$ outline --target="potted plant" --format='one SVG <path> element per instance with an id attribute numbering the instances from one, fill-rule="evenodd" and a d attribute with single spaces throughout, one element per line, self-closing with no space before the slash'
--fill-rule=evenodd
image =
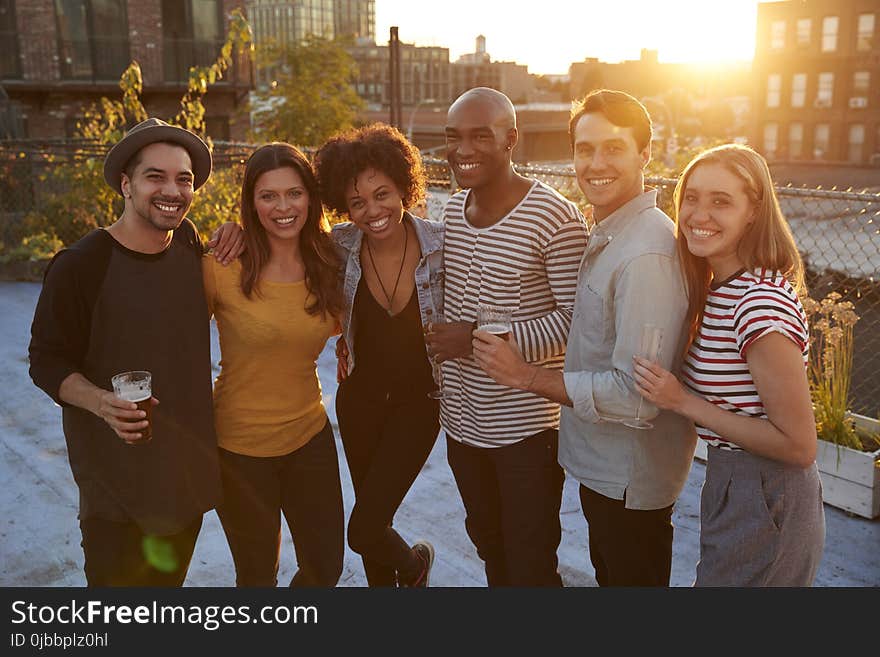
<path id="1" fill-rule="evenodd" d="M 822 478 L 824 502 L 863 517 L 872 518 L 880 515 L 880 424 L 875 420 L 852 413 L 850 409 L 850 391 L 853 355 L 853 327 L 859 319 L 851 302 L 841 300 L 840 294 L 832 292 L 819 302 L 807 297 L 803 304 L 810 324 L 811 346 L 808 373 L 819 441 L 816 460 Z"/>

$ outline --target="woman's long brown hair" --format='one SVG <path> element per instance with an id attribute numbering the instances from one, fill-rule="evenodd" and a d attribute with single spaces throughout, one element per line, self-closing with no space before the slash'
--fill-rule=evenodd
<path id="1" fill-rule="evenodd" d="M 725 144 L 702 152 L 687 165 L 675 188 L 674 197 L 677 249 L 688 291 L 688 315 L 689 338 L 685 352 L 697 335 L 712 278 L 712 273 L 707 260 L 690 253 L 681 226 L 681 206 L 690 176 L 697 167 L 703 164 L 713 163 L 721 165 L 741 179 L 750 202 L 755 209 L 755 219 L 739 241 L 738 256 L 748 271 L 758 273 L 765 269 L 768 275 L 780 272 L 800 296 L 806 293 L 803 262 L 790 228 L 781 211 L 767 163 L 762 156 L 747 146 L 736 144 Z"/>
<path id="2" fill-rule="evenodd" d="M 242 256 L 241 287 L 247 299 L 260 294 L 259 283 L 261 272 L 269 259 L 270 251 L 268 238 L 254 207 L 254 191 L 256 183 L 260 176 L 269 171 L 289 167 L 296 171 L 305 186 L 309 199 L 308 216 L 300 234 L 300 247 L 306 271 L 306 286 L 313 300 L 305 309 L 311 316 L 321 312 L 322 317 L 329 315 L 338 317 L 343 306 L 338 280 L 338 260 L 329 234 L 330 226 L 322 211 L 322 203 L 316 179 L 311 165 L 303 153 L 289 143 L 273 142 L 260 147 L 248 158 L 241 193 L 241 218 L 246 248 Z"/>

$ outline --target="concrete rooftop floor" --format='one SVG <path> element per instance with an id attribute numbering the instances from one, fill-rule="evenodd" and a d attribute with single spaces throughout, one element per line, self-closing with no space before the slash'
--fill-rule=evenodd
<path id="1" fill-rule="evenodd" d="M 0 343 L 0 390 L 0 478 L 5 483 L 0 490 L 0 586 L 83 586 L 82 556 L 77 518 L 78 494 L 68 466 L 59 408 L 31 382 L 26 369 L 30 325 L 40 287 L 38 283 L 4 282 L 0 284 L 0 334 L 8 336 Z M 430 584 L 441 587 L 485 587 L 482 565 L 464 530 L 464 511 L 446 460 L 443 433 L 396 516 L 395 526 L 410 542 L 423 537 L 435 544 L 436 560 Z M 826 505 L 827 534 L 825 551 L 815 585 L 830 587 L 864 587 L 880 585 L 880 518 L 870 522 Z M 693 582 L 698 555 L 699 495 L 706 468 L 696 460 L 674 511 L 675 537 L 671 585 L 685 588 Z M 580 510 L 575 481 L 566 478 L 561 515 L 564 535 L 559 549 L 560 570 L 566 586 L 597 586 L 588 554 L 587 527 Z M 233 563 L 215 512 L 207 513 L 186 582 L 186 586 L 230 586 L 234 584 Z M 318 364 L 328 411 L 335 427 L 335 360 L 329 347 L 322 354 Z M 339 586 L 365 586 L 360 558 L 346 546 L 345 563 Z M 293 548 L 285 527 L 279 581 L 285 584 L 296 570 Z M 338 444 L 346 516 L 353 505 L 353 494 L 342 450 Z M 220 357 L 214 329 L 213 361 Z"/>

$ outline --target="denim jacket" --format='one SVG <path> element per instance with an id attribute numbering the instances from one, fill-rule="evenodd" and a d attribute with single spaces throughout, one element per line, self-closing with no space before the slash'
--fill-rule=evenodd
<path id="1" fill-rule="evenodd" d="M 404 217 L 414 229 L 420 245 L 421 258 L 415 270 L 415 280 L 422 324 L 437 320 L 442 314 L 444 288 L 443 247 L 445 226 L 442 222 L 417 218 L 406 212 Z M 354 371 L 354 338 L 356 329 L 352 315 L 355 296 L 362 274 L 360 254 L 364 233 L 351 222 L 334 225 L 331 235 L 341 262 L 341 277 L 345 304 L 342 315 L 342 335 L 348 347 L 348 374 Z"/>

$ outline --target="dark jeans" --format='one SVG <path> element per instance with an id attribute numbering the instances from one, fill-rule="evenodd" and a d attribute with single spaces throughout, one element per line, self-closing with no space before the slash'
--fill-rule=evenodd
<path id="1" fill-rule="evenodd" d="M 673 532 L 672 515 L 673 505 L 655 510 L 637 510 L 625 508 L 625 500 L 614 500 L 581 485 L 579 489 L 582 509 L 588 524 L 590 557 L 595 569 L 597 582 L 601 586 L 668 586 L 671 572 Z"/>
<path id="2" fill-rule="evenodd" d="M 134 522 L 119 522 L 97 518 L 80 519 L 80 524 L 85 561 L 84 568 L 88 587 L 124 586 L 137 587 L 180 587 L 184 582 L 202 523 L 201 515 L 187 527 L 177 534 L 165 536 L 146 535 Z"/>
<path id="3" fill-rule="evenodd" d="M 362 556 L 366 575 L 369 586 L 396 586 L 398 571 L 406 580 L 422 566 L 408 544 L 392 527 L 394 515 L 427 459 L 439 433 L 439 403 L 422 396 L 399 400 L 382 398 L 378 400 L 360 387 L 344 381 L 337 390 L 336 405 L 341 437 L 355 492 L 355 502 L 348 525 L 348 541 L 351 549 Z"/>
<path id="4" fill-rule="evenodd" d="M 541 432 L 512 445 L 498 448 L 482 448 L 465 445 L 447 437 L 447 456 L 466 511 L 466 530 L 485 565 L 488 586 L 562 586 L 558 569 L 557 549 L 561 539 L 560 511 L 564 474 L 557 462 L 558 430 L 552 429 Z"/>
<path id="5" fill-rule="evenodd" d="M 242 587 L 254 586 L 273 587 L 277 584 L 281 535 L 280 514 L 284 515 L 294 542 L 298 568 L 289 586 L 335 587 L 342 571 L 344 548 L 344 516 L 336 447 L 330 422 L 305 445 L 287 455 L 275 457 L 251 457 L 220 449 L 220 461 L 224 498 L 217 510 L 231 550 L 236 570 L 236 585 Z"/>

